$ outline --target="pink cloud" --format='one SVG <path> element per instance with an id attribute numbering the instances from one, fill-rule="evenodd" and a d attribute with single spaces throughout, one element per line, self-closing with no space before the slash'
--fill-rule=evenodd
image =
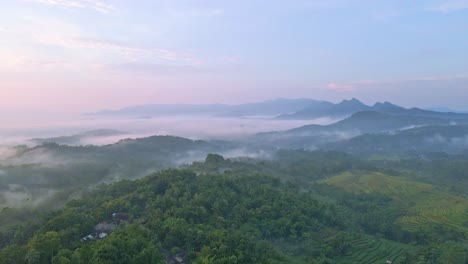
<path id="1" fill-rule="evenodd" d="M 69 8 L 89 8 L 102 13 L 109 13 L 115 10 L 114 6 L 105 2 L 97 0 L 26 0 L 26 1 L 39 3 L 42 4 L 53 6 L 59 6 Z"/>
<path id="2" fill-rule="evenodd" d="M 354 91 L 354 87 L 350 85 L 340 84 L 334 83 L 336 82 L 332 82 L 327 84 L 327 88 L 331 90 L 340 91 Z"/>
<path id="3" fill-rule="evenodd" d="M 101 54 L 105 52 L 109 53 L 110 52 L 122 59 L 128 62 L 140 61 L 151 60 L 149 61 L 159 60 L 183 64 L 196 64 L 200 62 L 191 54 L 186 52 L 179 52 L 163 49 L 155 48 L 137 47 L 120 43 L 113 41 L 80 37 L 69 37 L 49 35 L 41 36 L 36 36 L 36 40 L 41 43 L 68 48 L 89 49 L 99 51 Z"/>

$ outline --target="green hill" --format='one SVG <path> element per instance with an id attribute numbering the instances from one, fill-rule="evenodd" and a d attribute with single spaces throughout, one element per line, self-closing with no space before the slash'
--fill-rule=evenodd
<path id="1" fill-rule="evenodd" d="M 314 237 L 320 230 L 340 225 L 333 208 L 314 199 L 310 194 L 301 192 L 297 188 L 281 183 L 279 179 L 260 175 L 245 176 L 225 175 L 209 175 L 197 176 L 194 172 L 173 170 L 154 174 L 137 181 L 124 181 L 101 188 L 79 200 L 72 201 L 66 206 L 18 229 L 14 229 L 0 234 L 0 263 L 29 263 L 31 257 L 38 263 L 161 263 L 165 260 L 177 257 L 184 259 L 184 263 L 290 263 L 295 260 L 303 264 L 306 259 L 314 260 L 316 252 L 307 253 L 307 245 L 320 243 Z M 98 237 L 103 231 L 95 231 L 112 223 L 112 231 L 106 231 L 105 237 Z M 114 218 L 114 213 L 126 216 L 125 222 Z M 279 244 L 291 245 L 290 249 L 284 250 Z M 320 253 L 333 254 L 320 248 Z"/>
<path id="2" fill-rule="evenodd" d="M 332 152 L 282 151 L 271 161 L 248 159 L 229 160 L 215 154 L 208 155 L 205 161 L 186 166 L 187 170 L 172 170 L 155 173 L 137 180 L 126 180 L 98 187 L 95 191 L 82 193 L 82 198 L 70 202 L 61 209 L 33 214 L 7 209 L 2 210 L 2 219 L 18 219 L 22 224 L 9 223 L 0 229 L 0 264 L 53 263 L 174 263 L 178 259 L 185 263 L 359 263 L 367 264 L 384 263 L 388 260 L 398 263 L 458 263 L 467 256 L 466 236 L 467 202 L 465 198 L 442 191 L 430 184 L 417 181 L 402 172 L 381 170 L 345 154 Z M 119 144 L 141 143 L 124 141 Z"/>
<path id="3" fill-rule="evenodd" d="M 358 154 L 382 154 L 386 155 L 390 154 L 397 155 L 405 154 L 411 152 L 421 153 L 436 152 L 459 153 L 466 152 L 468 145 L 467 134 L 468 136 L 468 125 L 463 124 L 457 125 L 436 125 L 417 127 L 389 133 L 366 134 L 338 142 L 326 144 L 324 148 L 341 151 L 352 152 Z"/>

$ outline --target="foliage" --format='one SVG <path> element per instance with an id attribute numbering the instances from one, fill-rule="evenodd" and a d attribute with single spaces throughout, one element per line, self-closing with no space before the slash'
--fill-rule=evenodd
<path id="1" fill-rule="evenodd" d="M 109 185 L 100 185 L 95 191 L 83 193 L 82 198 L 70 201 L 61 209 L 42 212 L 38 209 L 27 211 L 5 208 L 2 214 L 22 224 L 3 225 L 0 231 L 0 263 L 161 263 L 179 253 L 188 263 L 384 263 L 387 259 L 397 263 L 465 263 L 467 259 L 467 223 L 468 203 L 465 197 L 449 186 L 464 182 L 465 156 L 431 155 L 434 162 L 413 158 L 362 160 L 344 153 L 329 151 L 280 150 L 269 160 L 244 158 L 238 159 L 226 159 L 216 154 L 209 154 L 204 162 L 197 162 L 180 170 L 169 170 L 152 174 L 139 180 L 122 180 Z M 117 222 L 117 229 L 104 239 L 81 242 L 81 238 L 93 232 L 95 225 L 104 221 Z M 111 217 L 114 212 L 129 214 L 130 220 L 117 221 Z M 434 172 L 453 173 L 458 175 L 431 177 L 431 167 Z M 420 168 L 425 175 L 416 173 Z"/>

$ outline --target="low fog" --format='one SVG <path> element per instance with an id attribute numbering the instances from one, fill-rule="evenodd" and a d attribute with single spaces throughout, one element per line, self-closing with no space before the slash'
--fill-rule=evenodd
<path id="1" fill-rule="evenodd" d="M 338 129 L 333 127 L 313 126 L 301 127 L 307 125 L 327 125 L 338 121 L 330 119 L 302 120 L 279 120 L 266 117 L 246 118 L 216 118 L 179 116 L 170 118 L 128 119 L 81 118 L 43 123 L 22 124 L 14 127 L 10 124 L 0 126 L 1 137 L 0 146 L 0 209 L 6 207 L 47 208 L 59 206 L 72 197 L 77 197 L 103 183 L 110 183 L 124 179 L 136 179 L 163 169 L 189 164 L 195 161 L 203 161 L 208 153 L 217 153 L 227 158 L 248 157 L 266 160 L 271 159 L 278 148 L 296 148 L 310 150 L 321 148 L 328 143 L 352 138 L 362 134 L 359 128 Z M 437 144 L 468 146 L 468 137 L 449 138 L 437 135 L 426 139 L 426 142 Z M 412 126 L 398 130 L 403 131 L 416 128 Z M 166 135 L 183 137 L 184 138 L 164 137 Z M 159 134 L 163 137 L 151 137 Z"/>
<path id="2" fill-rule="evenodd" d="M 215 118 L 180 116 L 180 117 L 145 119 L 128 119 L 80 118 L 42 122 L 38 121 L 22 122 L 18 120 L 0 124 L 0 208 L 11 207 L 23 207 L 30 208 L 59 206 L 68 199 L 103 183 L 110 183 L 121 179 L 142 177 L 152 172 L 166 168 L 178 166 L 204 160 L 208 153 L 215 152 L 228 158 L 247 157 L 267 159 L 271 157 L 271 152 L 253 149 L 240 144 L 218 146 L 210 141 L 240 140 L 261 132 L 280 131 L 311 124 L 329 124 L 336 120 L 326 119 L 292 121 L 272 119 L 268 117 L 236 118 Z M 127 149 L 124 143 L 117 145 L 110 145 L 125 139 L 146 138 L 154 135 L 167 135 L 178 136 L 195 140 L 206 140 L 206 145 L 189 147 L 176 145 L 168 152 L 146 153 L 142 150 L 141 158 L 137 150 Z M 111 156 L 112 148 L 119 148 L 128 151 L 127 158 Z M 59 145 L 49 145 L 56 141 Z M 134 159 L 128 159 L 129 155 Z"/>
<path id="3" fill-rule="evenodd" d="M 430 137 L 426 137 L 424 140 L 430 144 L 445 146 L 450 146 L 462 149 L 464 148 L 468 148 L 468 135 L 467 135 L 460 137 L 450 137 L 444 136 L 440 134 L 435 134 L 434 136 Z"/>
<path id="4" fill-rule="evenodd" d="M 310 120 L 278 120 L 267 117 L 237 118 L 224 118 L 180 116 L 179 117 L 142 119 L 115 119 L 93 118 L 80 118 L 42 122 L 24 122 L 17 121 L 13 124 L 9 123 L 0 124 L 0 146 L 25 145 L 35 145 L 30 139 L 35 138 L 46 138 L 64 136 L 73 136 L 87 131 L 101 129 L 113 129 L 127 133 L 116 136 L 110 136 L 88 137 L 82 139 L 79 145 L 97 145 L 112 144 L 123 138 L 138 138 L 156 135 L 170 135 L 184 137 L 192 139 L 225 139 L 223 140 L 235 139 L 262 132 L 277 131 L 290 129 L 310 124 L 319 124 L 324 125 L 332 123 L 338 120 L 325 118 Z"/>

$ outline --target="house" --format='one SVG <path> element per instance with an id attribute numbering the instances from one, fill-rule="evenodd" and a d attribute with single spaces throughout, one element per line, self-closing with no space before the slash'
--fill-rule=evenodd
<path id="1" fill-rule="evenodd" d="M 90 235 L 84 237 L 80 240 L 83 242 L 91 240 L 93 240 L 96 238 L 94 236 L 90 234 Z"/>
<path id="2" fill-rule="evenodd" d="M 95 226 L 95 232 L 96 236 L 97 236 L 102 233 L 106 233 L 107 234 L 112 233 L 116 228 L 118 226 L 112 223 L 105 222 L 101 222 Z"/>
<path id="3" fill-rule="evenodd" d="M 130 219 L 130 215 L 126 213 L 113 213 L 112 215 L 113 219 L 113 223 L 106 222 L 106 221 L 98 223 L 94 228 L 94 233 L 89 235 L 82 238 L 81 241 L 84 242 L 97 239 L 98 240 L 106 238 L 106 237 L 114 231 L 115 231 L 119 224 L 123 221 L 127 221 Z"/>
<path id="4" fill-rule="evenodd" d="M 126 213 L 122 213 L 118 212 L 119 213 L 114 213 L 113 212 L 112 217 L 114 221 L 115 222 L 119 223 L 123 221 L 128 221 L 130 218 L 130 214 Z"/>
<path id="5" fill-rule="evenodd" d="M 182 251 L 179 251 L 177 254 L 173 255 L 168 255 L 165 262 L 168 264 L 182 264 L 186 263 L 185 260 L 187 256 L 186 252 Z"/>
<path id="6" fill-rule="evenodd" d="M 95 234 L 91 234 L 82 238 L 81 241 L 84 242 L 92 240 L 98 240 L 103 239 L 113 232 L 117 226 L 114 224 L 106 222 L 101 222 L 95 226 L 94 233 Z"/>

